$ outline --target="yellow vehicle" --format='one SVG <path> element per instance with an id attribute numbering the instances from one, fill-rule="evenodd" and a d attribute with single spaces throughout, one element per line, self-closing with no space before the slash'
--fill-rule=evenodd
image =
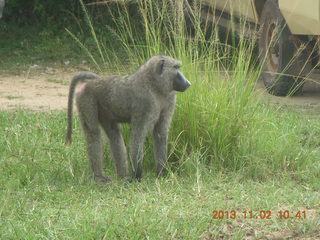
<path id="1" fill-rule="evenodd" d="M 302 85 L 301 82 L 302 77 L 313 69 L 319 66 L 320 44 L 320 0 L 193 0 L 186 3 L 190 4 L 195 1 L 200 1 L 202 14 L 202 17 L 228 29 L 232 28 L 240 33 L 245 32 L 246 36 L 252 36 L 256 26 L 259 31 L 259 45 L 260 57 L 264 63 L 264 70 L 262 75 L 265 85 L 270 93 L 280 96 L 284 96 L 296 91 Z"/>

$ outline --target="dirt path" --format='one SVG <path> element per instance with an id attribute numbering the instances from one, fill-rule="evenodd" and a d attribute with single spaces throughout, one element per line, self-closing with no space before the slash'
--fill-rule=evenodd
<path id="1" fill-rule="evenodd" d="M 0 75 L 0 110 L 7 109 L 24 108 L 43 111 L 54 110 L 62 110 L 66 109 L 68 92 L 68 87 L 70 80 L 76 71 L 72 72 L 61 72 L 53 70 L 49 72 L 47 71 L 36 76 L 18 76 Z"/>
<path id="2" fill-rule="evenodd" d="M 41 111 L 60 110 L 65 110 L 67 105 L 68 88 L 70 80 L 77 70 L 66 72 L 53 69 L 46 69 L 48 70 L 38 73 L 34 73 L 30 76 L 15 76 L 0 74 L 0 110 L 9 109 L 23 108 Z M 305 105 L 320 106 L 320 74 L 312 76 L 313 81 L 306 82 L 303 95 L 285 98 L 271 96 L 265 92 L 262 82 L 259 82 L 257 86 L 258 91 L 262 91 L 262 97 L 270 100 L 274 102 L 278 102 L 287 104 L 304 106 Z"/>

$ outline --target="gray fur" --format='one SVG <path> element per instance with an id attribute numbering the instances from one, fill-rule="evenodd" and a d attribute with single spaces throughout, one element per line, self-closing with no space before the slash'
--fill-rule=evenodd
<path id="1" fill-rule="evenodd" d="M 102 159 L 102 146 L 99 125 L 103 128 L 109 139 L 112 154 L 115 161 L 118 177 L 126 177 L 128 172 L 127 159 L 127 151 L 121 133 L 120 123 L 131 123 L 130 150 L 130 157 L 133 177 L 140 179 L 142 176 L 142 168 L 143 150 L 145 139 L 149 130 L 153 129 L 154 147 L 154 155 L 156 162 L 158 175 L 163 175 L 165 171 L 165 166 L 167 159 L 167 139 L 169 127 L 174 110 L 176 99 L 176 95 L 175 91 L 184 91 L 191 85 L 179 70 L 181 63 L 173 58 L 166 56 L 154 56 L 137 70 L 134 74 L 125 76 L 117 76 L 104 79 L 95 74 L 86 72 L 77 74 L 73 79 L 70 86 L 68 105 L 68 119 L 66 143 L 71 143 L 72 119 L 72 106 L 73 97 L 76 85 L 80 82 L 85 82 L 76 97 L 79 114 L 87 143 L 89 160 L 90 160 L 95 180 L 105 182 L 110 180 L 103 174 Z"/>

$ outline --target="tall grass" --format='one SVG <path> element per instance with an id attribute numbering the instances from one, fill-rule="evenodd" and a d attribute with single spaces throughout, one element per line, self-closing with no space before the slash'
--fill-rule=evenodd
<path id="1" fill-rule="evenodd" d="M 262 178 L 289 170 L 297 170 L 304 164 L 298 164 L 300 160 L 304 162 L 301 148 L 292 134 L 296 132 L 284 123 L 288 131 L 284 136 L 279 136 L 283 129 L 277 125 L 279 113 L 274 109 L 261 104 L 254 88 L 262 67 L 256 62 L 255 49 L 255 39 L 248 40 L 241 35 L 230 45 L 219 40 L 218 32 L 210 24 L 201 22 L 201 6 L 195 6 L 192 31 L 188 30 L 183 11 L 183 1 L 160 1 L 144 0 L 138 2 L 138 13 L 132 18 L 126 1 L 115 1 L 114 6 L 109 13 L 113 19 L 115 27 L 106 26 L 105 34 L 112 34 L 116 40 L 112 42 L 101 43 L 84 5 L 83 9 L 98 53 L 94 58 L 94 49 L 89 49 L 81 45 L 100 71 L 116 70 L 119 74 L 133 70 L 153 55 L 166 54 L 181 60 L 183 64 L 182 71 L 193 84 L 186 93 L 178 94 L 177 106 L 170 132 L 170 161 L 179 164 L 173 165 L 182 171 L 193 171 L 195 164 L 206 164 L 217 170 L 243 170 L 246 175 L 256 178 Z M 150 151 L 145 158 L 153 158 Z M 112 47 L 115 42 L 118 44 L 116 49 Z M 110 66 L 105 70 L 100 66 Z M 287 147 L 294 149 L 288 153 Z M 270 129 L 265 126 L 276 126 Z"/>

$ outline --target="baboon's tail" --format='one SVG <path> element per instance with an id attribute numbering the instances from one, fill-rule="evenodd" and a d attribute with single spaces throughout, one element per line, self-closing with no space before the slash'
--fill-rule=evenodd
<path id="1" fill-rule="evenodd" d="M 71 138 L 72 132 L 72 123 L 73 105 L 73 101 L 75 89 L 78 83 L 80 82 L 84 82 L 91 79 L 96 79 L 100 78 L 99 76 L 93 73 L 89 72 L 80 72 L 74 76 L 71 82 L 69 90 L 68 102 L 67 119 L 67 127 L 66 136 L 65 145 L 70 145 L 72 140 Z"/>

